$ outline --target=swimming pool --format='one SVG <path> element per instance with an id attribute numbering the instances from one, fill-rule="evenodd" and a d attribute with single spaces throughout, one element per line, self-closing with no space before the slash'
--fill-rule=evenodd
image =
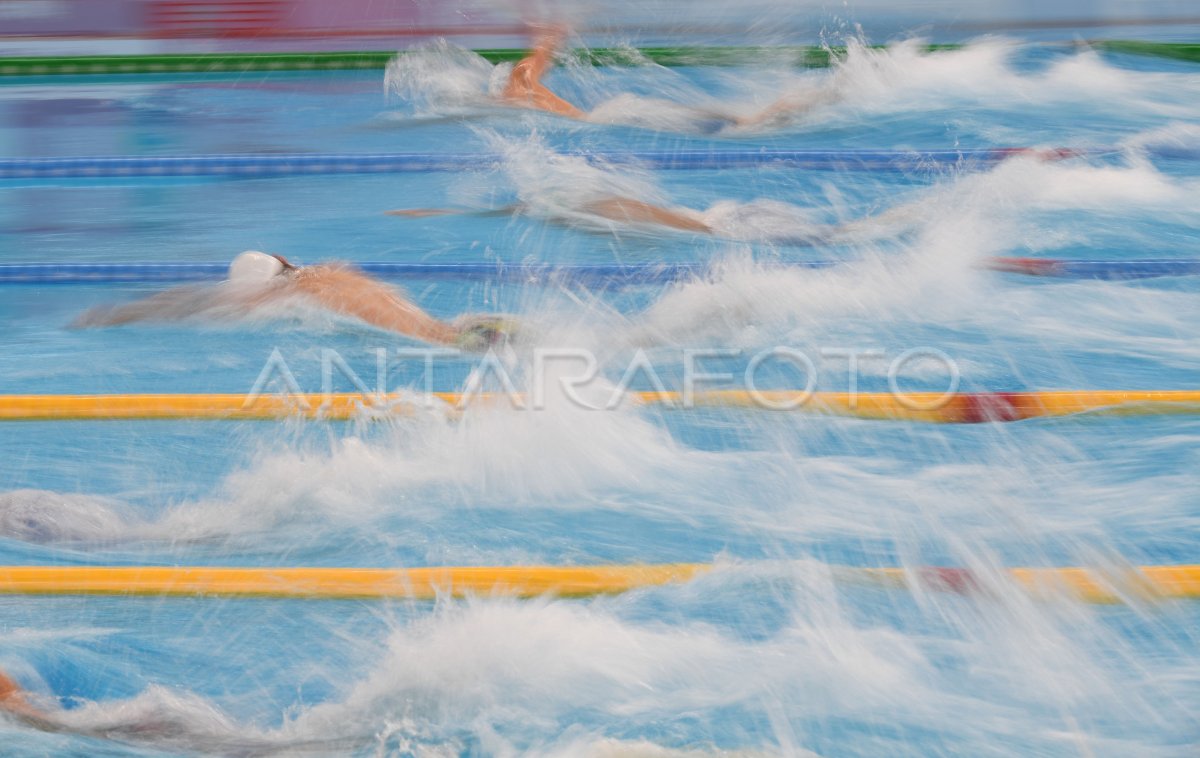
<path id="1" fill-rule="evenodd" d="M 298 566 L 576 565 L 715 561 L 722 568 L 692 581 L 595 599 L 509 598 L 389 602 L 189 598 L 3 597 L 0 665 L 37 694 L 60 699 L 70 725 L 116 733 L 116 743 L 0 722 L 0 736 L 15 753 L 134 754 L 299 752 L 418 755 L 997 754 L 1187 755 L 1200 747 L 1198 609 L 1187 601 L 1095 606 L 1019 593 L 999 567 L 1184 564 L 1196 562 L 1197 417 L 1072 418 L 975 425 L 892 423 L 732 408 L 586 410 L 560 397 L 553 380 L 545 409 L 476 408 L 456 420 L 437 407 L 389 422 L 30 422 L 0 426 L 0 564 Z M 518 388 L 531 389 L 535 347 L 588 351 L 611 390 L 641 351 L 654 369 L 629 376 L 631 389 L 681 386 L 689 349 L 714 387 L 737 386 L 755 355 L 780 346 L 809 357 L 817 390 L 847 390 L 852 372 L 861 391 L 912 390 L 944 391 L 956 374 L 962 390 L 1196 388 L 1200 316 L 1194 277 L 1132 283 L 1040 280 L 981 270 L 978 263 L 1001 254 L 1109 260 L 1193 256 L 1200 182 L 1193 162 L 1145 158 L 1142 144 L 1200 145 L 1200 75 L 1190 63 L 990 40 L 946 53 L 859 50 L 836 69 L 569 66 L 549 79 L 558 92 L 591 105 L 632 91 L 607 112 L 641 125 L 587 124 L 478 104 L 490 72 L 464 53 L 428 52 L 424 66 L 392 73 L 390 96 L 380 73 L 4 82 L 0 154 L 26 156 L 470 151 L 505 156 L 474 171 L 265 179 L 2 180 L 0 262 L 223 261 L 250 247 L 301 260 L 572 263 L 714 261 L 711 275 L 673 285 L 607 289 L 467 281 L 405 281 L 409 295 L 440 318 L 484 310 L 518 314 L 529 336 L 504 363 Z M 245 320 L 80 331 L 65 328 L 84 308 L 162 290 L 154 284 L 5 285 L 0 302 L 0 393 L 249 392 L 276 348 L 304 391 L 320 392 L 329 351 L 372 387 L 383 349 L 389 390 L 422 387 L 426 368 L 413 343 L 316 310 L 292 308 Z M 1124 147 L 1115 157 L 1046 161 L 1023 156 L 980 171 L 817 172 L 786 169 L 657 172 L 564 159 L 562 151 L 968 147 Z M 630 228 L 562 211 L 582 195 L 611 191 L 734 216 L 741 229 L 773 225 L 802 231 L 900 209 L 899 220 L 815 247 Z M 782 90 L 832 86 L 839 100 L 781 128 L 704 136 L 655 129 L 653 98 L 763 105 Z M 918 588 L 910 593 L 834 582 L 834 566 L 970 567 L 990 591 L 965 595 Z M 478 355 L 439 355 L 429 365 L 434 389 L 462 389 L 480 364 Z M 400 219 L 382 213 L 400 207 L 496 208 L 520 200 L 524 214 Z M 756 375 L 764 387 L 801 387 L 809 377 L 793 363 L 773 361 Z M 842 261 L 833 269 L 781 271 L 769 264 L 814 259 Z M 331 372 L 335 390 L 355 389 L 343 371 Z M 896 361 L 914 349 L 939 360 Z"/>

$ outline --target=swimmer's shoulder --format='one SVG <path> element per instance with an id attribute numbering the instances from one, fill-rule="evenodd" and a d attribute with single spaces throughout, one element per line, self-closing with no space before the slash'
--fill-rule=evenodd
<path id="1" fill-rule="evenodd" d="M 288 281 L 291 286 L 299 290 L 320 291 L 336 288 L 340 289 L 379 285 L 378 280 L 365 273 L 354 264 L 346 261 L 329 261 L 298 268 L 288 276 Z"/>
<path id="2" fill-rule="evenodd" d="M 298 267 L 290 274 L 295 279 L 309 279 L 330 276 L 348 275 L 361 276 L 366 276 L 353 262 L 335 260 Z"/>

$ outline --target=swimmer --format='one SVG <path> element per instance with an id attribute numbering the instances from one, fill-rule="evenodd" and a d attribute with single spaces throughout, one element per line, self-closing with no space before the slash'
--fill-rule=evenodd
<path id="1" fill-rule="evenodd" d="M 570 212 L 590 215 L 619 224 L 693 233 L 737 241 L 756 241 L 805 246 L 842 241 L 876 239 L 901 233 L 919 222 L 919 203 L 901 204 L 875 215 L 836 224 L 814 223 L 803 218 L 804 209 L 777 201 L 759 201 L 748 203 L 721 201 L 704 211 L 684 206 L 667 207 L 625 196 L 609 195 L 588 200 L 562 214 L 534 208 L 522 203 L 480 211 L 463 208 L 421 208 L 388 210 L 385 215 L 413 218 L 447 215 L 491 215 L 528 213 L 545 216 L 551 221 L 570 225 L 579 219 Z"/>
<path id="2" fill-rule="evenodd" d="M 0 711 L 7 712 L 21 721 L 44 731 L 57 731 L 59 726 L 50 714 L 30 704 L 25 696 L 23 689 L 17 684 L 4 672 L 0 670 Z"/>
<path id="3" fill-rule="evenodd" d="M 720 198 L 705 209 L 670 204 L 645 173 L 628 166 L 606 166 L 603 161 L 589 162 L 586 156 L 555 153 L 536 139 L 524 144 L 499 141 L 507 157 L 503 166 L 514 186 L 519 201 L 496 208 L 446 207 L 406 208 L 383 211 L 387 215 L 409 218 L 455 215 L 496 216 L 524 215 L 563 225 L 617 233 L 616 225 L 642 232 L 679 231 L 733 241 L 805 246 L 824 243 L 863 242 L 897 236 L 911 230 L 930 216 L 930 197 L 904 202 L 856 218 L 832 223 L 821 220 L 822 210 L 764 198 L 741 201 Z M 1069 149 L 997 148 L 1001 158 L 1054 162 L 1077 157 L 1080 153 Z"/>
<path id="4" fill-rule="evenodd" d="M 646 224 L 703 234 L 716 234 L 714 228 L 703 220 L 702 213 L 688 208 L 674 209 L 656 205 L 632 198 L 613 195 L 592 200 L 581 205 L 577 210 L 609 220 L 629 224 Z M 477 215 L 515 215 L 526 212 L 528 206 L 518 203 L 498 209 L 475 211 L 467 209 L 437 208 L 399 209 L 385 211 L 387 215 L 416 218 L 421 217 L 464 214 Z"/>
<path id="5" fill-rule="evenodd" d="M 114 726 L 108 729 L 82 728 L 70 726 L 59 714 L 32 705 L 27 698 L 24 690 L 3 671 L 0 671 L 0 715 L 7 714 L 23 724 L 43 732 L 54 733 L 67 733 L 102 739 L 123 739 L 132 737 L 145 739 L 163 732 L 162 725 L 153 724 L 149 721 Z"/>
<path id="6" fill-rule="evenodd" d="M 562 26 L 552 26 L 541 30 L 535 38 L 529 54 L 514 65 L 501 96 L 505 103 L 519 107 L 543 111 L 579 120 L 589 120 L 590 114 L 555 94 L 542 83 L 541 79 L 553 65 L 553 58 L 567 33 Z M 775 124 L 812 108 L 834 102 L 839 99 L 829 88 L 814 92 L 786 95 L 756 114 L 744 116 L 707 109 L 693 108 L 694 126 L 703 133 L 713 133 L 728 127 L 751 127 Z"/>
<path id="7" fill-rule="evenodd" d="M 230 265 L 228 280 L 216 286 L 178 287 L 129 304 L 94 308 L 81 315 L 72 325 L 78 328 L 101 327 L 148 321 L 175 321 L 202 316 L 239 316 L 290 297 L 300 297 L 338 314 L 357 318 L 373 326 L 429 343 L 456 347 L 463 350 L 482 351 L 508 340 L 514 331 L 513 320 L 502 316 L 464 316 L 452 322 L 439 321 L 405 298 L 396 290 L 356 270 L 350 264 L 335 263 L 298 267 L 282 256 L 247 250 L 237 256 Z"/>
<path id="8" fill-rule="evenodd" d="M 230 755 L 273 755 L 291 751 L 328 755 L 352 754 L 370 742 L 373 735 L 327 735 L 317 739 L 296 739 L 287 734 L 253 733 L 242 736 L 234 725 L 227 730 L 214 729 L 209 719 L 195 724 L 183 714 L 174 714 L 169 711 L 132 707 L 111 709 L 100 719 L 80 719 L 71 715 L 81 711 L 39 707 L 30 703 L 25 690 L 0 669 L 0 720 L 6 714 L 26 726 L 48 733 L 77 735 L 90 738 L 154 745 L 176 752 L 182 749 L 191 754 L 197 751 L 207 754 Z M 0 749 L 5 756 L 10 752 Z"/>
<path id="9" fill-rule="evenodd" d="M 69 733 L 105 739 L 115 739 L 168 737 L 177 731 L 169 724 L 147 717 L 128 723 L 116 723 L 104 728 L 90 728 L 71 725 L 61 714 L 40 708 L 31 704 L 22 688 L 4 672 L 0 670 L 0 713 L 7 713 L 22 723 L 43 732 L 60 733 Z"/>

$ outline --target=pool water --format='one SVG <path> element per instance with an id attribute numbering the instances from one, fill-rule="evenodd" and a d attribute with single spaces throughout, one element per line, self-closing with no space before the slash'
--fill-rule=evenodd
<path id="1" fill-rule="evenodd" d="M 694 581 L 590 600 L 471 598 L 410 602 L 33 597 L 0 597 L 0 665 L 78 731 L 107 732 L 111 739 L 41 731 L 0 719 L 0 743 L 12 754 L 761 755 L 1193 755 L 1200 747 L 1200 610 L 1187 601 L 1101 606 L 1026 597 L 1006 581 L 1000 567 L 1196 563 L 1200 418 L 1073 418 L 959 426 L 867 421 L 742 409 L 585 409 L 564 398 L 557 381 L 577 368 L 554 367 L 544 409 L 479 408 L 456 420 L 437 407 L 387 422 L 32 422 L 0 426 L 0 564 L 398 566 L 717 562 L 723 568 Z M 890 377 L 906 390 L 1195 389 L 1200 361 L 1196 278 L 1119 282 L 1037 280 L 981 270 L 988 256 L 1120 259 L 1194 256 L 1200 182 L 1194 163 L 1146 158 L 1144 145 L 1200 146 L 1200 71 L 1192 64 L 989 38 L 952 53 L 858 49 L 832 70 L 564 66 L 547 79 L 556 92 L 603 114 L 595 124 L 488 105 L 485 94 L 503 73 L 461 51 L 436 48 L 382 73 L 8 82 L 0 86 L 0 155 L 39 156 L 342 152 L 475 152 L 505 156 L 471 172 L 252 179 L 0 181 L 0 262 L 226 261 L 248 247 L 282 253 L 297 261 L 713 262 L 709 276 L 672 285 L 615 289 L 441 281 L 405 281 L 407 294 L 439 318 L 489 311 L 517 314 L 525 337 L 500 361 L 521 390 L 539 381 L 535 350 L 587 351 L 601 375 L 584 392 L 681 386 L 690 354 L 710 374 L 703 388 L 736 387 L 756 355 L 780 346 L 808 356 L 817 389 L 887 391 Z M 330 354 L 373 388 L 382 350 L 388 390 L 421 389 L 426 375 L 419 344 L 312 308 L 286 307 L 238 320 L 79 330 L 67 327 L 85 308 L 157 293 L 163 285 L 5 285 L 0 301 L 0 393 L 249 392 L 276 349 L 304 391 L 320 392 Z M 1015 158 L 983 171 L 662 171 L 586 164 L 563 151 L 762 148 L 1119 147 L 1103 160 Z M 614 224 L 578 211 L 580 200 L 616 193 L 733 219 L 725 239 Z M 831 568 L 842 566 L 968 566 L 994 590 L 971 596 L 834 584 Z M 693 134 L 666 100 L 752 112 L 786 91 L 831 97 L 787 124 Z M 433 389 L 459 390 L 479 374 L 480 356 L 453 353 L 430 359 Z M 415 207 L 497 208 L 519 201 L 523 213 L 398 219 L 384 210 Z M 761 228 L 797 236 L 858 218 L 867 222 L 824 245 L 776 244 Z M 773 360 L 756 375 L 762 387 L 803 387 L 810 376 L 796 364 Z M 816 259 L 841 261 L 832 269 L 780 271 L 773 263 Z M 333 389 L 355 389 L 343 371 L 332 372 Z M 640 354 L 653 370 L 625 373 Z"/>

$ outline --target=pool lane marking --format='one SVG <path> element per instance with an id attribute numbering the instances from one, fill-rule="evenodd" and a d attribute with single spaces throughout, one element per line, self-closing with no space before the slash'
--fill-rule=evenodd
<path id="1" fill-rule="evenodd" d="M 888 568 L 835 568 L 835 577 L 844 582 L 866 583 L 880 586 L 988 596 L 1003 591 L 1003 585 L 997 578 L 1005 579 L 1034 597 L 1047 598 L 1064 595 L 1083 602 L 1105 604 L 1152 599 L 1200 599 L 1200 565 L 1160 565 L 1133 567 L 1117 570 L 1099 570 L 1077 567 L 1029 568 L 999 569 L 999 577 L 982 574 L 969 569 L 948 567 Z"/>
<path id="2" fill-rule="evenodd" d="M 0 595 L 70 595 L 332 599 L 381 600 L 386 599 L 431 600 L 441 596 L 589 597 L 686 582 L 723 567 L 700 563 L 624 565 L 380 568 L 304 567 L 58 566 L 0 566 Z M 1066 597 L 1089 603 L 1115 603 L 1130 600 L 1200 599 L 1200 565 L 1160 565 L 1098 570 L 1076 567 L 999 569 L 994 575 L 947 567 L 885 568 L 832 567 L 832 578 L 844 583 L 943 592 L 986 597 L 1003 591 L 1005 580 L 1038 598 Z"/>
<path id="3" fill-rule="evenodd" d="M 477 280 L 526 284 L 547 284 L 630 285 L 662 284 L 703 277 L 713 269 L 710 263 L 615 264 L 508 264 L 497 262 L 433 263 L 380 262 L 358 262 L 353 265 L 366 273 L 387 278 L 454 280 Z M 185 262 L 181 263 L 129 262 L 125 263 L 22 263 L 0 264 L 0 284 L 54 284 L 155 283 L 219 280 L 228 275 L 227 263 Z M 998 257 L 982 261 L 981 268 L 999 272 L 1038 277 L 1118 281 L 1165 277 L 1200 275 L 1200 259 L 1084 260 L 1037 258 Z M 850 264 L 855 261 L 811 260 L 767 264 L 763 270 L 823 269 Z"/>
<path id="4" fill-rule="evenodd" d="M 1200 390 L 1118 390 L 1078 391 L 853 393 L 788 390 L 715 390 L 699 392 L 631 392 L 623 397 L 633 404 L 680 410 L 695 408 L 735 408 L 781 412 L 799 412 L 872 420 L 970 424 L 1072 416 L 1076 415 L 1131 416 L 1200 414 Z M 335 421 L 387 418 L 412 414 L 423 407 L 440 408 L 457 413 L 476 407 L 527 408 L 527 398 L 521 394 L 438 392 L 427 395 L 410 392 L 377 397 L 358 393 L 317 393 L 281 395 L 212 394 L 0 395 L 0 421 L 161 420 L 271 420 L 301 418 Z"/>
<path id="5" fill-rule="evenodd" d="M 499 153 L 258 153 L 235 154 L 74 156 L 70 157 L 0 157 L 0 180 L 50 180 L 111 178 L 216 177 L 257 178 L 343 174 L 375 174 L 478 171 L 506 164 L 507 158 Z M 1077 157 L 1107 157 L 1127 154 L 1128 150 L 1119 146 L 1088 148 L 1003 147 L 908 150 L 876 149 L 733 149 L 691 148 L 674 150 L 592 151 L 567 151 L 561 155 L 609 165 L 632 165 L 651 170 L 713 170 L 769 167 L 810 170 L 923 171 L 988 167 L 1019 155 L 1053 161 Z M 1186 160 L 1200 160 L 1200 149 L 1174 145 L 1156 145 L 1140 148 L 1151 157 Z"/>
<path id="6" fill-rule="evenodd" d="M 411 51 L 386 50 L 279 53 L 226 53 L 72 56 L 29 56 L 0 58 L 0 77 L 77 76 L 83 74 L 219 74 L 255 72 L 362 70 L 366 69 L 383 70 L 393 60 Z M 828 48 L 817 46 L 660 46 L 638 48 L 581 48 L 567 51 L 565 55 L 589 66 L 636 65 L 646 61 L 665 66 L 708 65 L 737 65 L 769 58 L 772 64 L 817 68 L 828 67 L 834 59 L 845 57 L 846 47 Z M 481 48 L 471 51 L 493 64 L 518 61 L 529 53 L 524 48 Z M 926 53 L 961 49 L 960 44 L 936 44 L 921 46 Z M 881 44 L 871 49 L 884 49 Z"/>
<path id="7" fill-rule="evenodd" d="M 0 594 L 56 594 L 373 599 L 432 599 L 442 593 L 458 596 L 470 594 L 501 594 L 528 597 L 547 595 L 578 597 L 619 593 L 637 588 L 686 581 L 711 567 L 704 564 L 634 565 L 561 567 L 537 566 L 494 567 L 442 567 L 395 569 L 347 568 L 279 568 L 75 566 L 0 566 Z"/>
<path id="8" fill-rule="evenodd" d="M 390 61 L 409 51 L 337 51 L 278 53 L 238 53 L 63 56 L 27 56 L 0 58 L 0 77 L 154 74 L 215 74 L 257 72 L 384 69 Z M 567 51 L 566 55 L 588 65 L 636 65 L 645 60 L 664 66 L 739 65 L 766 59 L 772 64 L 816 68 L 826 67 L 847 56 L 846 47 L 800 46 L 660 46 L 639 48 L 583 48 Z M 1189 43 L 1100 40 L 1089 43 L 1075 41 L 1041 43 L 1049 46 L 1078 47 L 1088 45 L 1108 52 L 1172 58 L 1200 63 L 1200 44 Z M 472 51 L 491 63 L 515 62 L 529 52 L 521 48 L 485 48 Z M 921 46 L 925 53 L 962 50 L 963 44 L 930 44 Z M 887 45 L 870 45 L 873 50 L 886 49 Z"/>

